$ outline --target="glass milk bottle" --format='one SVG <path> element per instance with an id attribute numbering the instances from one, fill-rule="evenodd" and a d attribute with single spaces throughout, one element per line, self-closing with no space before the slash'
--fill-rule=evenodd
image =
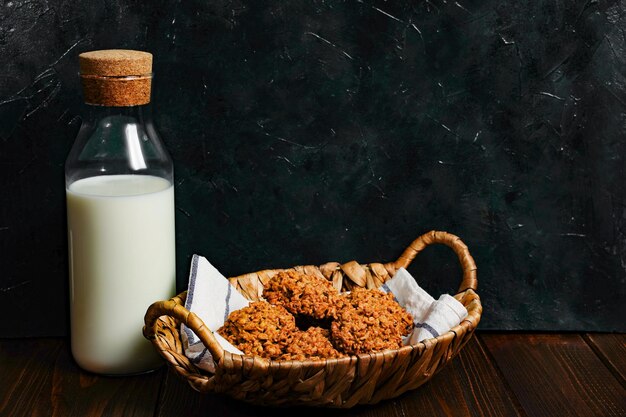
<path id="1" fill-rule="evenodd" d="M 67 205 L 70 283 L 71 348 L 76 362 L 85 370 L 108 375 L 141 373 L 158 367 L 161 362 L 155 350 L 142 334 L 143 318 L 147 309 L 154 301 L 167 299 L 175 294 L 175 242 L 173 164 L 151 120 L 150 107 L 152 72 L 152 55 L 146 52 L 126 50 L 102 50 L 83 53 L 79 56 L 80 72 L 86 106 L 86 116 L 66 162 L 65 171 Z"/>

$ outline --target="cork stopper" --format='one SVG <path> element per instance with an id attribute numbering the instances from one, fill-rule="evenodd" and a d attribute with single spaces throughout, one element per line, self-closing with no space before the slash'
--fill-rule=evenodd
<path id="1" fill-rule="evenodd" d="M 150 102 L 152 61 L 152 54 L 147 52 L 131 50 L 97 50 L 83 53 L 79 55 L 80 72 L 86 104 L 109 106 L 130 106 L 143 105 Z"/>

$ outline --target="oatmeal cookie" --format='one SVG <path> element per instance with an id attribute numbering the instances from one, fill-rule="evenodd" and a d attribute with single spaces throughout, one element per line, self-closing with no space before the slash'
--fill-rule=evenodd
<path id="1" fill-rule="evenodd" d="M 331 325 L 331 340 L 334 346 L 340 351 L 347 354 L 359 354 L 399 348 L 402 346 L 402 337 L 408 334 L 412 327 L 412 316 L 406 311 L 393 299 L 393 295 L 385 293 L 376 289 L 370 289 L 356 288 L 351 292 L 342 296 L 338 303 L 337 318 Z"/>
<path id="2" fill-rule="evenodd" d="M 263 292 L 263 297 L 271 304 L 280 305 L 284 307 L 294 315 L 303 315 L 318 320 L 322 320 L 336 317 L 337 311 L 336 303 L 340 296 L 338 292 L 328 280 L 311 275 L 308 275 L 291 270 L 278 272 L 268 283 Z"/>
<path id="3" fill-rule="evenodd" d="M 284 307 L 271 305 L 266 302 L 261 301 L 251 303 L 248 307 L 232 312 L 222 327 L 217 332 L 228 340 L 228 341 L 248 355 L 256 355 L 266 358 L 273 359 L 277 358 L 283 354 L 287 346 L 291 344 L 298 331 L 295 322 L 295 318 Z"/>
<path id="4" fill-rule="evenodd" d="M 330 331 L 319 327 L 310 327 L 305 331 L 300 331 L 295 335 L 292 343 L 287 346 L 284 354 L 278 359 L 285 360 L 319 360 L 327 358 L 338 358 L 344 356 L 334 348 L 329 339 Z"/>

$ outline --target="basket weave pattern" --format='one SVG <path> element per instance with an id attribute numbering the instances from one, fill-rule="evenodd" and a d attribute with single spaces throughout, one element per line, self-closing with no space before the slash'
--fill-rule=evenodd
<path id="1" fill-rule="evenodd" d="M 329 279 L 339 291 L 348 291 L 355 287 L 377 288 L 393 276 L 398 268 L 408 266 L 419 252 L 430 244 L 439 243 L 451 247 L 457 255 L 463 271 L 463 278 L 456 297 L 467 309 L 469 314 L 459 325 L 438 337 L 399 349 L 321 361 L 272 361 L 264 358 L 232 354 L 223 350 L 211 332 L 197 316 L 184 308 L 186 291 L 167 301 L 160 301 L 153 304 L 146 313 L 144 333 L 173 370 L 196 390 L 202 393 L 211 392 L 224 393 L 234 398 L 259 405 L 305 405 L 349 408 L 359 404 L 372 404 L 391 398 L 418 387 L 427 381 L 456 355 L 473 334 L 482 314 L 482 307 L 477 293 L 476 266 L 466 246 L 457 236 L 444 232 L 431 231 L 417 238 L 395 262 L 362 264 L 353 261 L 343 264 L 332 262 L 319 266 L 298 266 L 291 269 Z M 179 331 L 182 322 L 197 334 L 216 361 L 216 374 L 210 374 L 198 368 L 185 356 Z M 281 269 L 252 272 L 228 280 L 247 298 L 253 301 L 261 298 L 264 285 Z"/>

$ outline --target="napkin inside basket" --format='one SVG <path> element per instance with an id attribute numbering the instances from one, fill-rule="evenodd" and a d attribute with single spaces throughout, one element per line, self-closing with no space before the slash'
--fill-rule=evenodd
<path id="1" fill-rule="evenodd" d="M 461 303 L 448 294 L 443 294 L 436 300 L 420 287 L 412 276 L 404 268 L 400 268 L 393 277 L 379 288 L 383 291 L 392 293 L 399 304 L 412 314 L 414 321 L 414 329 L 404 340 L 404 344 L 414 344 L 426 339 L 433 338 L 445 333 L 458 324 L 467 316 L 467 311 Z M 242 352 L 217 333 L 231 312 L 247 306 L 250 302 L 235 289 L 223 275 L 203 257 L 195 254 L 192 258 L 185 308 L 199 316 L 210 330 L 214 332 L 216 339 L 225 350 L 232 353 L 242 354 Z M 209 351 L 191 329 L 182 324 L 181 331 L 185 355 L 198 367 L 210 372 L 215 372 L 215 364 Z"/>

